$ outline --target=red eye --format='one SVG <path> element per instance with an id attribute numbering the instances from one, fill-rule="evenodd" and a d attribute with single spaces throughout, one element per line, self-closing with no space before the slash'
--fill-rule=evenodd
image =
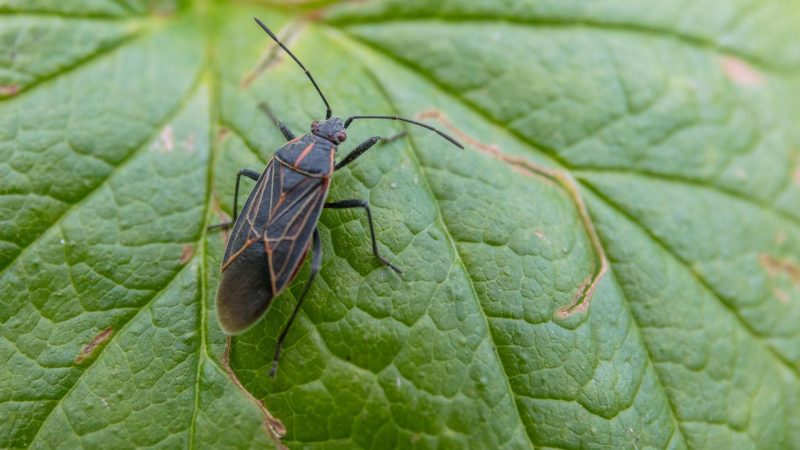
<path id="1" fill-rule="evenodd" d="M 335 136 L 336 136 L 336 138 L 340 143 L 345 141 L 347 138 L 347 136 L 345 132 L 337 132 Z"/>

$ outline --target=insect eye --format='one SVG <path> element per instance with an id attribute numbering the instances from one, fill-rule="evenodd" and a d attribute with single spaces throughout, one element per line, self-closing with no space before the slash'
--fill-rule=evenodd
<path id="1" fill-rule="evenodd" d="M 347 138 L 347 136 L 345 132 L 337 132 L 335 136 L 336 136 L 336 138 L 340 143 L 345 141 Z"/>
<path id="2" fill-rule="evenodd" d="M 319 124 L 319 121 L 313 121 L 311 124 L 312 129 L 314 129 L 318 128 Z"/>

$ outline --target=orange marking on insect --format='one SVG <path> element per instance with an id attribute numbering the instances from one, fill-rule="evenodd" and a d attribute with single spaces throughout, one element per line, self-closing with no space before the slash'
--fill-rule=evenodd
<path id="1" fill-rule="evenodd" d="M 245 251 L 254 243 L 258 240 L 256 239 L 248 239 L 242 246 L 240 250 L 231 255 L 224 263 L 221 268 L 221 271 L 223 271 Z"/>
<path id="2" fill-rule="evenodd" d="M 268 269 L 270 273 L 270 278 L 272 290 L 272 294 L 274 295 L 278 292 L 277 285 L 277 278 L 274 269 L 273 254 L 273 250 L 270 244 L 270 240 L 267 234 L 267 230 L 265 230 L 262 240 L 264 244 L 268 259 Z"/>
<path id="3" fill-rule="evenodd" d="M 278 209 L 284 202 L 286 198 L 286 192 L 281 192 L 279 195 L 278 201 L 277 202 L 272 210 L 272 214 L 273 213 L 278 210 Z"/>
<path id="4" fill-rule="evenodd" d="M 299 165 L 302 161 L 311 151 L 314 147 L 315 144 L 311 143 L 313 144 L 309 144 L 306 148 L 304 148 L 299 156 L 295 161 L 295 165 Z"/>

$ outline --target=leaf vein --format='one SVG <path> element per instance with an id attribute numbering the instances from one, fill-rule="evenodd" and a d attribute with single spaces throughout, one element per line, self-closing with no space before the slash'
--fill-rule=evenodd
<path id="1" fill-rule="evenodd" d="M 530 19 L 514 17 L 498 17 L 465 15 L 461 16 L 456 15 L 440 16 L 433 19 L 429 16 L 416 16 L 410 15 L 400 18 L 394 17 L 372 18 L 348 18 L 345 27 L 354 25 L 367 24 L 372 25 L 417 23 L 432 22 L 454 26 L 471 26 L 483 24 L 489 24 L 493 25 L 504 24 L 526 28 L 537 27 L 594 29 L 607 32 L 612 31 L 672 39 L 692 48 L 703 49 L 725 56 L 730 56 L 740 59 L 757 68 L 774 74 L 792 77 L 800 76 L 800 68 L 797 63 L 792 66 L 783 66 L 762 58 L 758 55 L 734 48 L 699 36 L 659 27 L 630 23 L 612 23 L 586 19 L 575 21 L 552 19 Z M 338 25 L 337 21 L 330 21 L 330 25 Z"/>
<path id="2" fill-rule="evenodd" d="M 41 422 L 29 444 L 32 445 L 36 440 L 41 432 L 45 427 L 55 411 L 69 396 L 73 390 L 77 387 L 83 378 L 94 366 L 100 359 L 105 349 L 109 348 L 118 336 L 122 335 L 128 326 L 133 323 L 136 318 L 150 307 L 154 302 L 160 298 L 162 293 L 167 291 L 185 270 L 189 270 L 192 264 L 187 264 L 180 268 L 165 282 L 164 287 L 158 292 L 141 307 L 137 313 L 132 316 L 120 327 L 119 331 L 113 333 L 96 357 L 88 364 L 65 393 L 59 398 L 54 400 L 53 406 Z"/>
<path id="3" fill-rule="evenodd" d="M 509 378 L 502 360 L 496 349 L 495 338 L 490 324 L 471 277 L 453 236 L 444 219 L 443 214 L 434 194 L 418 156 L 418 149 L 412 137 L 408 137 L 412 149 L 410 156 L 420 176 L 421 185 L 424 185 L 436 209 L 437 221 L 449 243 L 456 261 L 463 271 L 468 281 L 470 289 L 481 316 L 485 319 L 486 335 L 492 346 L 492 353 L 498 362 L 515 414 L 519 421 L 519 426 L 524 430 L 524 434 L 531 448 L 535 447 L 530 433 L 520 412 L 515 398 L 516 394 L 509 382 Z M 366 70 L 383 96 L 391 106 L 395 113 L 398 113 L 393 100 L 376 74 L 365 65 Z"/>
<path id="4" fill-rule="evenodd" d="M 800 378 L 800 370 L 790 361 L 771 346 L 763 343 L 761 339 L 763 336 L 748 323 L 730 303 L 705 280 L 701 275 L 691 268 L 691 264 L 679 255 L 661 239 L 644 226 L 640 221 L 590 183 L 584 181 L 583 185 L 601 201 L 617 212 L 624 218 L 639 228 L 647 237 L 667 254 L 671 255 L 702 287 L 736 318 L 736 322 L 761 346 L 765 347 L 777 364 L 783 366 L 793 374 L 795 378 Z"/>
<path id="5" fill-rule="evenodd" d="M 127 155 L 104 177 L 98 180 L 96 185 L 92 189 L 85 193 L 66 209 L 58 215 L 48 227 L 44 229 L 29 243 L 21 247 L 19 252 L 0 270 L 0 279 L 4 274 L 25 252 L 33 247 L 43 239 L 51 229 L 60 223 L 62 219 L 72 212 L 78 209 L 95 195 L 97 195 L 112 177 L 119 173 L 139 155 L 147 149 L 150 143 L 158 139 L 159 135 L 163 126 L 173 120 L 185 107 L 191 95 L 186 95 L 181 102 L 179 102 L 173 110 L 165 116 L 162 123 L 154 126 L 154 132 L 148 136 L 132 151 Z M 187 91 L 190 94 L 198 89 L 200 78 L 198 77 L 193 84 Z"/>
<path id="6" fill-rule="evenodd" d="M 109 43 L 106 47 L 102 47 L 87 55 L 60 69 L 40 77 L 31 83 L 22 87 L 14 95 L 5 97 L 0 97 L 0 104 L 14 100 L 19 98 L 26 93 L 48 82 L 78 69 L 104 57 L 112 54 L 124 45 L 144 36 L 140 28 Z"/>

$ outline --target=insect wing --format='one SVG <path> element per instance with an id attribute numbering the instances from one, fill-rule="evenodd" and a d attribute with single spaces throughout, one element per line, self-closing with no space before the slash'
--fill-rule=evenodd
<path id="1" fill-rule="evenodd" d="M 328 191 L 329 181 L 328 177 L 309 177 L 273 159 L 262 174 L 244 206 L 233 228 L 223 260 L 221 280 L 217 298 L 217 309 L 220 323 L 227 334 L 239 334 L 257 322 L 263 315 L 274 297 L 284 289 L 295 276 L 308 248 Z"/>
<path id="2" fill-rule="evenodd" d="M 328 177 L 310 177 L 296 171 L 289 167 L 281 165 L 275 168 L 276 173 L 281 181 L 282 195 L 270 210 L 268 224 L 264 236 L 273 286 L 273 292 L 280 292 L 291 282 L 303 260 L 310 243 L 328 192 L 329 182 Z"/>
<path id="3" fill-rule="evenodd" d="M 257 181 L 236 220 L 230 234 L 223 260 L 222 270 L 224 271 L 231 262 L 235 258 L 248 246 L 248 242 L 253 240 L 259 237 L 261 233 L 256 230 L 259 225 L 262 229 L 266 224 L 266 216 L 259 220 L 258 215 L 261 205 L 263 202 L 266 188 L 271 185 L 274 180 L 273 174 L 275 165 L 274 161 L 270 161 L 262 174 Z"/>
<path id="4" fill-rule="evenodd" d="M 266 215 L 259 217 L 260 204 L 264 201 L 265 192 L 274 180 L 273 171 L 276 163 L 271 161 L 257 182 L 242 209 L 231 232 L 223 259 L 222 272 L 216 301 L 219 321 L 226 334 L 238 334 L 244 331 L 259 320 L 266 310 L 274 297 L 265 247 L 258 231 L 259 226 L 263 229 L 266 225 Z"/>

